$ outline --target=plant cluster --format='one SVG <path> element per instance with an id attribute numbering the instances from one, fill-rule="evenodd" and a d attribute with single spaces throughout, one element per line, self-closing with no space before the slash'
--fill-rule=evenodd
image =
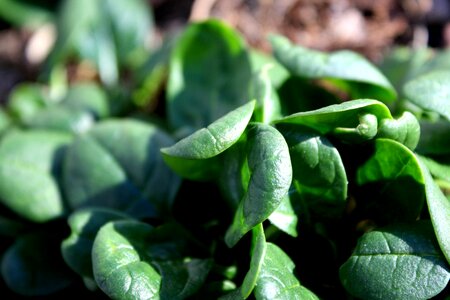
<path id="1" fill-rule="evenodd" d="M 8 104 L 0 113 L 0 233 L 3 237 L 1 271 L 5 286 L 20 295 L 38 296 L 62 293 L 82 284 L 87 292 L 116 299 L 416 299 L 447 299 L 450 272 L 450 52 L 404 49 L 393 50 L 378 67 L 351 50 L 325 53 L 294 45 L 282 36 L 271 36 L 272 57 L 247 47 L 238 33 L 217 19 L 187 25 L 184 31 L 148 54 L 143 45 L 153 22 L 143 1 L 114 1 L 66 0 L 61 13 L 59 37 L 43 71 L 43 82 L 21 84 L 11 93 Z M 66 76 L 66 65 L 87 60 L 98 72 L 98 81 L 71 83 Z"/>

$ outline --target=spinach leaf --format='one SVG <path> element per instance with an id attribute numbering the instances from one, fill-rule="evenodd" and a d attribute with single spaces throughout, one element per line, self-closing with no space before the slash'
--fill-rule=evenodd
<path id="1" fill-rule="evenodd" d="M 184 31 L 172 53 L 170 64 L 170 69 L 167 89 L 168 119 L 173 128 L 189 133 L 206 126 L 225 114 L 250 100 L 247 96 L 251 75 L 251 69 L 249 57 L 243 41 L 237 33 L 222 22 L 215 20 L 210 20 L 204 22 L 192 24 Z"/>
<path id="2" fill-rule="evenodd" d="M 304 48 L 297 45 L 293 45 L 288 39 L 280 36 L 271 36 L 271 42 L 274 56 L 280 63 L 294 75 L 311 79 L 327 79 L 333 84 L 347 92 L 351 95 L 351 98 L 372 98 L 379 99 L 385 102 L 392 102 L 396 97 L 396 91 L 382 73 L 366 59 L 355 52 L 347 51 L 339 51 L 329 54 Z"/>
<path id="3" fill-rule="evenodd" d="M 425 200 L 425 193 L 426 185 L 424 180 L 419 162 L 412 151 L 401 144 L 395 141 L 387 139 L 376 139 L 374 145 L 374 154 L 357 169 L 356 180 L 357 184 L 362 185 L 362 189 L 366 189 L 367 192 L 365 201 L 371 199 L 374 203 L 367 203 L 371 210 L 376 211 L 376 215 L 383 220 L 396 220 L 411 221 L 416 219 L 420 213 Z"/>
<path id="4" fill-rule="evenodd" d="M 296 191 L 289 191 L 287 195 L 283 198 L 280 204 L 272 214 L 268 218 L 271 224 L 275 226 L 279 229 L 293 237 L 297 237 L 298 233 L 297 234 L 297 229 L 298 217 L 291 201 L 295 201 L 296 197 L 298 197 Z"/>
<path id="5" fill-rule="evenodd" d="M 345 102 L 341 104 L 332 105 L 312 111 L 296 113 L 273 122 L 276 124 L 293 124 L 306 126 L 316 131 L 320 134 L 333 134 L 343 139 L 361 141 L 371 139 L 376 136 L 378 125 L 378 121 L 387 118 L 392 118 L 389 109 L 382 103 L 375 100 L 363 99 Z"/>
<path id="6" fill-rule="evenodd" d="M 450 237 L 449 233 L 450 223 L 450 200 L 445 197 L 442 192 L 433 180 L 428 170 L 425 165 L 421 163 L 422 172 L 425 182 L 426 198 L 429 212 L 438 243 L 448 262 L 450 265 Z"/>
<path id="7" fill-rule="evenodd" d="M 253 113 L 255 105 L 255 101 L 251 101 L 230 112 L 217 120 L 205 128 L 198 130 L 189 136 L 181 140 L 173 146 L 161 149 L 165 161 L 175 172 L 184 177 L 194 180 L 209 180 L 214 179 L 214 174 L 220 171 L 220 164 L 217 160 L 217 156 L 229 148 L 236 143 L 243 133 Z"/>
<path id="8" fill-rule="evenodd" d="M 339 98 L 330 92 L 316 84 L 312 84 L 308 79 L 296 76 L 289 76 L 278 89 L 280 97 L 283 115 L 290 115 L 295 113 L 313 110 L 339 103 Z"/>
<path id="9" fill-rule="evenodd" d="M 267 219 L 277 208 L 288 192 L 292 179 L 292 168 L 287 144 L 282 135 L 274 128 L 265 124 L 255 123 L 249 127 L 247 135 L 247 160 L 250 177 L 245 194 L 241 200 L 235 214 L 232 224 L 227 231 L 225 238 L 226 243 L 230 247 L 234 246 L 242 236 L 253 228 L 253 227 Z"/>
<path id="10" fill-rule="evenodd" d="M 273 299 L 287 300 L 296 299 L 316 300 L 320 299 L 305 287 L 302 286 L 293 273 L 295 265 L 289 257 L 277 246 L 271 243 L 266 243 L 266 252 L 261 267 L 260 273 L 255 286 L 255 291 L 254 291 L 256 299 L 266 300 Z"/>
<path id="11" fill-rule="evenodd" d="M 450 122 L 443 120 L 431 121 L 421 120 L 420 123 L 421 131 L 421 135 L 416 151 L 421 154 L 426 155 L 445 155 L 450 153 L 450 139 L 446 138 L 450 135 Z"/>
<path id="12" fill-rule="evenodd" d="M 3 138 L 0 144 L 0 201 L 6 206 L 20 216 L 25 218 L 34 222 L 45 222 L 63 215 L 65 211 L 63 200 L 58 185 L 58 180 L 61 169 L 61 161 L 66 146 L 70 143 L 71 139 L 69 135 L 45 131 L 37 131 L 12 131 Z"/>
<path id="13" fill-rule="evenodd" d="M 110 221 L 130 218 L 126 215 L 117 211 L 101 208 L 88 208 L 78 210 L 71 214 L 68 219 L 68 223 L 71 229 L 71 234 L 61 243 L 61 250 L 64 260 L 71 269 L 84 278 L 91 278 L 93 279 L 91 255 L 93 243 L 98 230 L 105 224 Z"/>
<path id="14" fill-rule="evenodd" d="M 96 120 L 109 116 L 109 105 L 106 94 L 99 86 L 90 83 L 74 84 L 61 101 L 55 104 L 48 104 L 47 107 L 41 109 L 23 121 L 24 125 L 28 127 L 62 131 L 67 132 L 80 133 L 88 130 L 93 125 Z"/>
<path id="15" fill-rule="evenodd" d="M 428 299 L 440 293 L 446 286 L 450 278 L 450 270 L 437 245 L 430 222 L 426 221 L 394 225 L 367 233 L 361 237 L 351 257 L 340 268 L 340 277 L 343 285 L 354 296 L 366 299 Z"/>
<path id="16" fill-rule="evenodd" d="M 450 109 L 448 104 L 450 100 L 450 71 L 434 71 L 421 76 L 412 80 L 405 84 L 404 91 L 405 96 L 408 100 L 422 108 L 428 110 L 438 113 L 450 121 Z"/>
<path id="17" fill-rule="evenodd" d="M 268 68 L 267 73 L 268 76 L 272 85 L 277 90 L 282 84 L 289 76 L 289 72 L 271 56 L 268 55 L 258 50 L 254 49 L 250 49 L 250 60 L 253 73 L 257 71 L 262 69 L 266 65 L 270 65 L 270 68 Z"/>
<path id="18" fill-rule="evenodd" d="M 41 296 L 48 295 L 61 290 L 69 286 L 73 282 L 72 274 L 64 263 L 58 250 L 57 240 L 48 234 L 34 232 L 23 237 L 19 237 L 11 247 L 4 253 L 1 264 L 1 272 L 7 286 L 15 292 L 21 295 L 28 296 Z"/>
<path id="19" fill-rule="evenodd" d="M 34 114 L 44 108 L 49 104 L 49 100 L 47 95 L 45 94 L 43 85 L 31 83 L 21 83 L 16 86 L 11 92 L 8 98 L 8 102 L 7 107 L 8 111 L 14 119 L 20 122 L 25 122 L 31 118 Z"/>
<path id="20" fill-rule="evenodd" d="M 338 151 L 330 142 L 326 137 L 315 134 L 306 129 L 296 126 L 280 126 L 280 130 L 288 143 L 293 171 L 293 179 L 294 185 L 300 195 L 314 211 L 319 211 L 322 215 L 337 216 L 341 215 L 345 206 L 347 197 L 347 175 L 340 155 Z"/>
<path id="21" fill-rule="evenodd" d="M 249 93 L 249 99 L 256 99 L 257 103 L 253 117 L 253 121 L 264 123 L 269 123 L 272 121 L 281 117 L 281 110 L 280 101 L 278 95 L 273 87 L 268 74 L 269 70 L 272 66 L 270 65 L 264 65 L 262 69 L 256 72 L 252 77 Z"/>
<path id="22" fill-rule="evenodd" d="M 180 184 L 180 180 L 165 164 L 158 150 L 173 143 L 172 138 L 154 126 L 137 121 L 123 119 L 125 120 L 111 120 L 100 123 L 87 133 L 78 137 L 68 149 L 64 164 L 64 186 L 69 203 L 72 208 L 77 208 L 81 206 L 102 206 L 129 212 L 137 217 L 147 216 L 156 217 L 166 216 L 169 212 L 174 198 Z"/>
<path id="23" fill-rule="evenodd" d="M 406 112 L 398 119 L 393 119 L 389 110 L 384 104 L 376 100 L 366 99 L 359 99 L 329 106 L 311 111 L 296 113 L 274 121 L 275 124 L 291 124 L 305 126 L 314 130 L 320 135 L 328 134 L 332 135 L 346 142 L 355 143 L 360 143 L 372 139 L 377 136 L 390 138 L 405 144 L 409 148 L 414 149 L 419 141 L 420 133 L 420 128 L 418 122 L 412 114 Z"/>
<path id="24" fill-rule="evenodd" d="M 96 1 L 82 0 L 64 0 L 57 24 L 59 30 L 57 42 L 48 60 L 48 66 L 52 67 L 58 63 L 64 62 L 74 55 L 81 60 L 87 60 L 97 67 L 102 82 L 108 85 L 117 84 L 119 77 L 119 69 L 124 66 L 130 67 L 137 63 L 134 60 L 145 52 L 144 45 L 152 29 L 152 17 L 148 6 L 141 0 Z"/>
<path id="25" fill-rule="evenodd" d="M 195 292 L 202 284 L 208 273 L 210 264 L 209 260 L 195 259 L 188 259 L 185 255 L 189 252 L 190 242 L 184 235 L 184 231 L 177 227 L 164 225 L 158 228 L 154 228 L 147 224 L 135 221 L 116 221 L 108 223 L 101 228 L 95 239 L 92 252 L 94 277 L 99 287 L 110 297 L 114 299 L 183 299 Z"/>

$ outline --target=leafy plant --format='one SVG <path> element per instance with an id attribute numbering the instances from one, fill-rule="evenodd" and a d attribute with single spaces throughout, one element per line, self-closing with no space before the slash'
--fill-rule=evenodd
<path id="1" fill-rule="evenodd" d="M 191 24 L 178 36 L 150 53 L 141 48 L 143 35 L 128 28 L 141 28 L 150 19 L 140 11 L 135 20 L 130 17 L 143 6 L 142 1 L 96 1 L 67 1 L 63 15 L 72 9 L 91 8 L 79 29 L 72 18 L 62 18 L 67 24 L 48 63 L 54 77 L 70 49 L 82 58 L 90 59 L 99 71 L 101 83 L 71 83 L 53 78 L 48 83 L 29 83 L 16 87 L 0 116 L 0 234 L 5 238 L 1 248 L 3 284 L 16 293 L 28 296 L 59 295 L 84 285 L 86 295 L 116 299 L 291 299 L 446 299 L 450 277 L 450 174 L 448 69 L 440 63 L 443 53 L 419 57 L 416 64 L 394 53 L 378 68 L 363 57 L 350 51 L 324 53 L 296 46 L 283 37 L 271 36 L 273 57 L 248 48 L 238 33 L 217 19 Z M 129 84 L 116 90 L 122 67 L 132 72 Z M 115 14 L 120 10 L 128 10 L 122 24 Z M 115 52 L 97 55 L 112 44 Z M 148 60 L 131 58 L 137 53 L 148 55 Z M 58 93 L 52 93 L 61 81 L 64 88 Z M 162 97 L 155 91 L 160 87 L 167 93 Z M 99 9 L 108 2 L 108 10 Z"/>

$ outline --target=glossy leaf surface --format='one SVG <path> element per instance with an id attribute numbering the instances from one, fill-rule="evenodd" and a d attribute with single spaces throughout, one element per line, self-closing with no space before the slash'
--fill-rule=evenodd
<path id="1" fill-rule="evenodd" d="M 375 149 L 373 154 L 365 163 L 361 165 L 357 171 L 356 181 L 359 185 L 372 184 L 373 189 L 370 189 L 372 195 L 366 195 L 374 202 L 369 206 L 375 210 L 379 216 L 386 220 L 394 219 L 397 220 L 407 220 L 411 221 L 417 218 L 423 206 L 425 198 L 425 184 L 420 165 L 414 154 L 408 148 L 397 142 L 387 139 L 377 139 L 375 142 Z M 361 188 L 368 188 L 368 185 Z"/>
<path id="2" fill-rule="evenodd" d="M 416 78 L 408 82 L 404 87 L 404 93 L 407 99 L 420 107 L 440 114 L 450 121 L 450 108 L 449 104 L 450 100 L 450 71 L 435 71 Z"/>
<path id="3" fill-rule="evenodd" d="M 345 288 L 355 296 L 365 299 L 428 299 L 436 295 L 444 289 L 450 279 L 450 270 L 443 257 L 436 242 L 431 224 L 425 221 L 415 223 L 395 225 L 367 233 L 361 237 L 351 257 L 342 266 L 340 270 L 340 278 Z"/>
<path id="4" fill-rule="evenodd" d="M 191 135 L 181 140 L 173 146 L 161 149 L 165 161 L 175 172 L 184 177 L 191 179 L 207 179 L 212 180 L 211 176 L 220 169 L 220 163 L 213 160 L 220 154 L 236 143 L 243 133 L 253 113 L 255 105 L 255 101 L 251 101 L 220 118 L 208 126 L 195 132 Z"/>
<path id="5" fill-rule="evenodd" d="M 316 300 L 320 299 L 305 287 L 301 285 L 297 278 L 294 276 L 293 272 L 295 265 L 289 257 L 277 246 L 271 243 L 267 243 L 266 247 L 266 251 L 259 276 L 255 288 L 255 295 L 256 299 L 267 300 L 271 299 L 284 300 L 298 299 L 299 300 Z"/>
<path id="6" fill-rule="evenodd" d="M 235 31 L 223 23 L 217 20 L 211 20 L 203 22 L 192 24 L 184 31 L 172 53 L 168 85 L 168 115 L 170 123 L 174 129 L 180 129 L 184 127 L 189 133 L 207 126 L 220 117 L 250 100 L 247 95 L 251 74 L 251 69 L 249 57 L 243 41 Z"/>
<path id="7" fill-rule="evenodd" d="M 277 208 L 288 192 L 292 179 L 292 168 L 287 144 L 282 135 L 274 128 L 268 125 L 255 123 L 248 131 L 247 154 L 248 167 L 250 176 L 246 192 L 240 202 L 234 217 L 233 222 L 226 234 L 225 241 L 230 248 L 235 245 L 241 237 L 255 226 L 269 217 Z"/>
<path id="8" fill-rule="evenodd" d="M 0 143 L 0 199 L 3 204 L 19 215 L 34 222 L 44 222 L 61 216 L 65 210 L 61 194 L 58 185 L 58 178 L 61 171 L 61 160 L 66 146 L 70 143 L 71 139 L 69 135 L 43 131 L 29 131 L 27 132 L 18 131 L 9 133 Z"/>
<path id="9" fill-rule="evenodd" d="M 167 227 L 154 228 L 144 223 L 133 221 L 118 221 L 108 223 L 101 228 L 94 242 L 92 255 L 93 259 L 93 269 L 96 281 L 100 288 L 110 297 L 114 299 L 184 299 L 200 287 L 208 272 L 208 260 L 200 260 L 196 259 L 184 260 L 184 255 L 188 250 L 189 244 L 181 232 L 172 227 Z M 166 235 L 171 231 L 173 235 Z"/>
<path id="10" fill-rule="evenodd" d="M 61 249 L 64 260 L 70 268 L 81 276 L 86 277 L 93 278 L 91 254 L 94 240 L 99 229 L 105 224 L 110 221 L 124 219 L 128 219 L 128 216 L 119 212 L 111 210 L 99 208 L 90 208 L 78 210 L 71 214 L 68 221 L 71 231 L 71 235 L 63 241 L 61 245 Z"/>
<path id="11" fill-rule="evenodd" d="M 383 101 L 393 101 L 396 97 L 396 93 L 393 87 L 381 72 L 367 60 L 355 52 L 347 51 L 339 51 L 329 54 L 304 48 L 297 45 L 293 45 L 288 39 L 280 36 L 271 36 L 271 42 L 275 58 L 287 69 L 294 75 L 314 79 L 332 79 L 332 83 L 350 93 L 353 98 L 372 98 L 379 99 Z"/>
<path id="12" fill-rule="evenodd" d="M 341 214 L 345 206 L 347 195 L 347 175 L 340 155 L 338 151 L 330 142 L 326 137 L 312 133 L 307 130 L 293 126 L 284 126 L 281 130 L 289 146 L 289 150 L 293 169 L 293 181 L 298 192 L 313 209 L 318 209 L 322 214 L 333 215 L 337 216 Z"/>
<path id="13" fill-rule="evenodd" d="M 173 143 L 172 139 L 166 134 L 154 126 L 133 120 L 110 120 L 105 122 L 101 122 L 86 134 L 78 137 L 70 147 L 65 158 L 64 171 L 64 185 L 69 203 L 73 209 L 82 206 L 103 206 L 124 211 L 133 210 L 133 206 L 144 205 L 137 213 L 149 216 L 167 215 L 181 180 L 165 165 L 162 158 L 159 154 L 159 149 Z"/>

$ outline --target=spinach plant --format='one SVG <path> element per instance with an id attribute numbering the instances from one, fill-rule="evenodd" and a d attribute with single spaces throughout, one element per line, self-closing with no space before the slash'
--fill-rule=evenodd
<path id="1" fill-rule="evenodd" d="M 379 68 L 352 51 L 325 53 L 294 45 L 282 36 L 270 36 L 273 55 L 266 55 L 248 47 L 236 31 L 216 19 L 189 25 L 182 33 L 138 61 L 130 57 L 141 49 L 143 31 L 131 32 L 151 20 L 141 10 L 142 1 L 120 1 L 103 11 L 97 2 L 67 1 L 63 13 L 86 6 L 93 9 L 83 19 L 83 27 L 74 28 L 70 17 L 47 65 L 60 68 L 69 49 L 95 62 L 101 83 L 64 83 L 62 92 L 55 97 L 58 81 L 53 78 L 47 83 L 29 83 L 16 87 L 0 116 L 0 233 L 3 237 L 1 269 L 3 284 L 18 295 L 57 297 L 76 289 L 98 298 L 130 299 L 448 299 L 450 274 L 450 66 L 440 63 L 449 54 L 445 52 L 424 56 L 413 52 L 391 52 Z M 119 98 L 114 87 L 120 79 L 120 68 L 131 68 L 133 81 Z M 127 10 L 126 26 L 114 17 L 121 10 Z M 88 39 L 91 47 L 81 48 L 80 40 Z M 157 97 L 156 87 L 163 87 L 164 97 Z M 95 39 L 106 31 L 113 34 L 105 39 Z M 105 46 L 115 53 L 104 53 Z"/>

